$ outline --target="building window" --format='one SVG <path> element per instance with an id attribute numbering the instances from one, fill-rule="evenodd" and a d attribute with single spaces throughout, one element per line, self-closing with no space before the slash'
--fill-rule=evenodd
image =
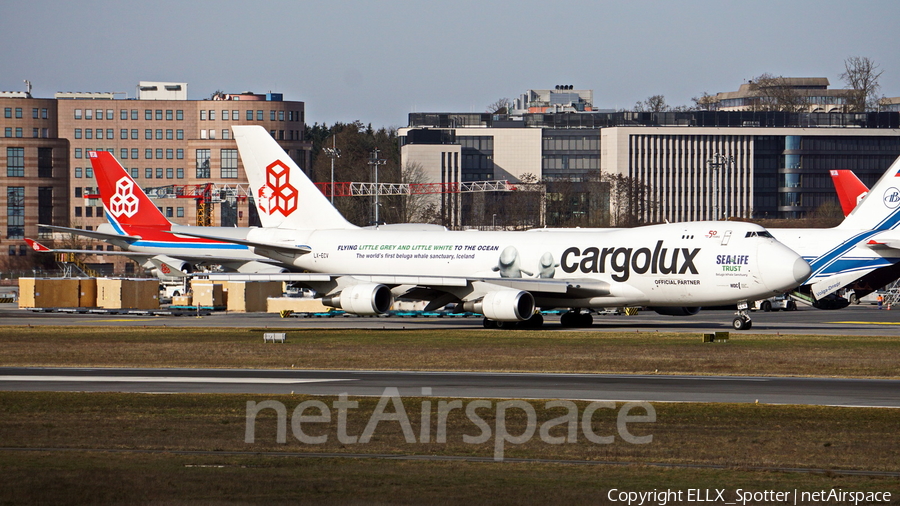
<path id="1" fill-rule="evenodd" d="M 215 111 L 213 110 L 209 110 L 208 112 L 209 116 L 209 120 L 215 120 Z"/>
<path id="2" fill-rule="evenodd" d="M 275 121 L 276 115 L 276 111 L 272 110 L 270 112 L 270 121 Z"/>
<path id="3" fill-rule="evenodd" d="M 253 119 L 253 110 L 246 110 L 246 120 L 248 121 L 252 121 Z"/>
<path id="4" fill-rule="evenodd" d="M 183 159 L 184 157 L 184 150 L 180 148 L 176 150 L 176 159 Z"/>
<path id="5" fill-rule="evenodd" d="M 106 112 L 106 119 L 109 120 L 113 120 L 114 118 L 114 110 L 112 109 L 107 109 Z"/>
<path id="6" fill-rule="evenodd" d="M 33 108 L 33 119 L 39 119 L 39 109 L 37 108 Z"/>
<path id="7" fill-rule="evenodd" d="M 75 139 L 82 139 L 82 129 L 76 128 L 74 132 L 74 135 Z"/>
<path id="8" fill-rule="evenodd" d="M 82 158 L 82 148 L 75 148 L 75 158 L 78 159 Z"/>
<path id="9" fill-rule="evenodd" d="M 176 139 L 179 140 L 183 140 L 184 136 L 184 132 L 182 129 L 178 129 L 177 131 L 176 129 Z"/>
<path id="10" fill-rule="evenodd" d="M 230 120 L 229 115 L 229 110 L 222 110 L 222 120 L 224 121 L 228 121 Z"/>
<path id="11" fill-rule="evenodd" d="M 173 159 L 174 155 L 173 154 L 174 150 L 171 148 L 167 148 L 166 151 L 166 159 Z"/>
<path id="12" fill-rule="evenodd" d="M 152 140 L 152 129 L 145 129 L 145 140 Z"/>
<path id="13" fill-rule="evenodd" d="M 82 209 L 80 206 L 74 208 L 74 216 L 77 217 L 82 217 Z"/>
<path id="14" fill-rule="evenodd" d="M 153 152 L 152 148 L 145 148 L 145 159 L 152 159 Z"/>
<path id="15" fill-rule="evenodd" d="M 131 120 L 138 120 L 138 110 L 134 109 L 130 111 Z"/>
<path id="16" fill-rule="evenodd" d="M 84 129 L 85 139 L 92 139 L 93 137 L 93 130 L 91 129 Z"/>
<path id="17" fill-rule="evenodd" d="M 201 121 L 205 121 L 207 118 L 207 111 L 205 110 L 200 110 L 200 119 Z"/>
<path id="18" fill-rule="evenodd" d="M 53 187 L 38 187 L 38 223 L 43 224 L 52 224 L 53 214 L 53 201 L 52 197 Z"/>
<path id="19" fill-rule="evenodd" d="M 201 129 L 200 132 L 200 138 L 202 139 L 206 139 L 207 137 L 207 130 L 205 129 Z"/>
<path id="20" fill-rule="evenodd" d="M 263 117 L 264 111 L 260 110 L 257 110 L 257 116 L 256 114 L 257 120 L 258 121 L 263 121 Z"/>
<path id="21" fill-rule="evenodd" d="M 84 114 L 84 118 L 85 120 L 89 120 L 93 119 L 93 110 L 89 109 L 85 109 Z"/>
<path id="22" fill-rule="evenodd" d="M 103 129 L 98 129 L 100 128 L 96 129 L 96 139 L 103 139 L 104 137 L 103 133 Z"/>
<path id="23" fill-rule="evenodd" d="M 173 209 L 172 207 L 166 207 L 165 216 L 168 218 L 172 218 L 174 214 Z"/>
<path id="24" fill-rule="evenodd" d="M 161 168 L 156 168 L 156 178 L 158 179 L 162 179 L 163 177 L 163 169 Z"/>
<path id="25" fill-rule="evenodd" d="M 53 167 L 52 152 L 52 148 L 38 148 L 38 177 L 52 177 Z M 41 223 L 47 223 L 46 221 Z"/>
<path id="26" fill-rule="evenodd" d="M 4 110 L 4 117 L 7 118 L 12 118 L 12 108 L 8 107 L 7 106 Z M 76 119 L 80 119 L 80 110 L 76 110 Z"/>
<path id="27" fill-rule="evenodd" d="M 82 176 L 82 168 L 80 167 L 75 167 L 75 177 L 77 178 L 81 178 Z"/>
<path id="28" fill-rule="evenodd" d="M 232 110 L 232 120 L 234 121 L 238 121 L 239 119 L 239 110 Z"/>
<path id="29" fill-rule="evenodd" d="M 136 140 L 138 139 L 139 132 L 138 129 L 132 129 L 130 135 L 131 139 Z"/>
<path id="30" fill-rule="evenodd" d="M 161 110 L 156 110 L 155 113 L 155 119 L 158 120 L 163 120 L 163 111 Z"/>
<path id="31" fill-rule="evenodd" d="M 74 119 L 78 120 L 82 119 L 82 110 L 80 109 L 75 109 L 74 112 Z M 9 111 L 9 107 L 5 110 Z M 11 117 L 7 115 L 6 117 Z"/>
<path id="32" fill-rule="evenodd" d="M 12 127 L 6 127 L 5 130 L 5 137 L 11 138 L 12 136 L 13 138 L 13 132 Z"/>
<path id="33" fill-rule="evenodd" d="M 210 129 L 209 132 L 209 139 L 214 139 L 216 138 L 215 133 L 216 132 L 214 129 Z"/>
<path id="34" fill-rule="evenodd" d="M 33 138 L 38 138 L 39 136 L 39 129 L 37 128 L 33 128 Z"/>
<path id="35" fill-rule="evenodd" d="M 166 129 L 166 140 L 173 140 L 173 130 L 171 129 Z"/>
<path id="36" fill-rule="evenodd" d="M 152 179 L 153 177 L 153 169 L 151 168 L 145 168 L 145 178 L 148 179 Z"/>
<path id="37" fill-rule="evenodd" d="M 93 176 L 93 171 L 92 167 L 85 167 L 85 178 L 92 178 Z"/>
<path id="38" fill-rule="evenodd" d="M 99 120 L 103 120 L 103 110 L 101 109 L 97 109 L 96 112 L 96 119 Z"/>
<path id="39" fill-rule="evenodd" d="M 210 149 L 198 149 L 196 152 L 196 177 L 199 179 L 210 179 Z"/>
<path id="40" fill-rule="evenodd" d="M 25 207 L 24 203 L 25 191 L 24 187 L 7 187 L 7 239 L 24 239 Z"/>
<path id="41" fill-rule="evenodd" d="M 131 148 L 131 158 L 134 159 L 138 159 L 139 157 L 139 149 L 137 148 Z"/>
<path id="42" fill-rule="evenodd" d="M 126 129 L 121 129 L 120 132 L 120 139 L 127 140 L 128 138 L 128 130 Z"/>
<path id="43" fill-rule="evenodd" d="M 16 134 L 15 137 L 18 138 L 22 138 L 23 136 L 23 130 L 21 127 L 17 127 L 15 130 Z"/>
<path id="44" fill-rule="evenodd" d="M 156 159 L 162 159 L 163 157 L 163 149 L 161 148 L 156 148 L 155 153 L 156 151 Z"/>
<path id="45" fill-rule="evenodd" d="M 182 168 L 177 168 L 176 171 L 176 178 L 179 179 L 183 179 L 184 177 L 184 169 Z"/>
<path id="46" fill-rule="evenodd" d="M 176 110 L 176 120 L 183 120 L 184 117 L 183 110 Z"/>
<path id="47" fill-rule="evenodd" d="M 127 120 L 128 118 L 128 110 L 123 109 L 121 110 L 120 111 L 120 120 Z"/>
<path id="48" fill-rule="evenodd" d="M 152 120 L 152 110 L 148 110 L 145 110 L 145 120 L 150 121 L 148 120 Z"/>
<path id="49" fill-rule="evenodd" d="M 185 217 L 184 216 L 184 207 L 177 207 L 176 210 L 176 217 L 181 218 Z"/>
<path id="50" fill-rule="evenodd" d="M 230 133 L 229 129 L 223 129 L 222 132 L 222 139 L 226 139 L 226 140 L 230 138 Z"/>
<path id="51" fill-rule="evenodd" d="M 114 137 L 114 129 L 107 129 L 106 132 L 106 138 L 109 139 L 113 139 Z"/>
<path id="52" fill-rule="evenodd" d="M 236 149 L 221 149 L 221 178 L 226 179 L 236 179 L 238 176 L 238 154 Z"/>
<path id="53" fill-rule="evenodd" d="M 93 207 L 86 206 L 84 209 L 85 215 L 85 217 L 92 218 L 93 216 Z"/>
<path id="54" fill-rule="evenodd" d="M 24 177 L 24 147 L 7 147 L 7 177 Z"/>
<path id="55" fill-rule="evenodd" d="M 173 110 L 166 110 L 166 120 L 171 121 L 173 118 Z"/>
<path id="56" fill-rule="evenodd" d="M 156 129 L 155 132 L 155 136 L 156 140 L 162 140 L 163 138 L 163 130 L 161 129 Z"/>
<path id="57" fill-rule="evenodd" d="M 22 110 L 22 108 L 16 108 L 15 111 L 16 114 L 15 115 L 16 119 L 22 119 L 23 115 Z"/>
<path id="58" fill-rule="evenodd" d="M 137 168 L 131 168 L 131 175 L 133 179 L 137 179 L 139 176 L 139 169 Z"/>

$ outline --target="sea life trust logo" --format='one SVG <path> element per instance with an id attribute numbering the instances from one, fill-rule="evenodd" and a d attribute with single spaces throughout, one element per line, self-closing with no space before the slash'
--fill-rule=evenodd
<path id="1" fill-rule="evenodd" d="M 115 193 L 110 199 L 109 213 L 118 218 L 124 215 L 129 218 L 133 217 L 137 213 L 139 205 L 139 201 L 134 192 L 134 183 L 126 177 L 122 177 L 115 185 Z"/>
<path id="2" fill-rule="evenodd" d="M 293 213 L 298 207 L 298 190 L 290 184 L 290 168 L 278 159 L 266 167 L 266 184 L 258 190 L 258 205 L 261 211 L 271 215 L 279 212 L 286 217 Z"/>

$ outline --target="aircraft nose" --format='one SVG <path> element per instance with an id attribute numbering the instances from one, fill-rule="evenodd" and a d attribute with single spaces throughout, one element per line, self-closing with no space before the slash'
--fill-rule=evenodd
<path id="1" fill-rule="evenodd" d="M 766 287 L 775 292 L 782 292 L 796 287 L 803 283 L 812 273 L 811 267 L 804 259 L 791 249 L 776 241 L 765 241 L 758 247 L 760 273 Z"/>

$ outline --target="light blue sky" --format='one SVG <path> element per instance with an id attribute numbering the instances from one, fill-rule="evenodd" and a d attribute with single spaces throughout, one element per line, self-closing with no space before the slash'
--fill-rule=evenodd
<path id="1" fill-rule="evenodd" d="M 282 92 L 285 99 L 306 101 L 308 124 L 359 120 L 376 126 L 406 126 L 408 112 L 481 112 L 500 97 L 514 97 L 528 89 L 546 89 L 562 83 L 593 90 L 598 108 L 627 108 L 653 94 L 663 94 L 670 105 L 682 105 L 704 92 L 732 91 L 748 79 L 767 72 L 777 75 L 829 78 L 833 88 L 844 87 L 838 77 L 848 56 L 868 56 L 883 69 L 881 94 L 900 97 L 900 57 L 897 53 L 900 7 L 899 1 L 634 1 L 472 1 L 440 2 L 393 0 L 373 1 L 128 1 L 84 0 L 79 2 L 3 0 L 0 4 L 0 91 L 24 90 L 23 79 L 31 80 L 36 97 L 51 97 L 56 91 L 123 91 L 133 98 L 138 80 L 188 82 L 190 99 L 204 99 L 217 89 L 229 92 Z"/>

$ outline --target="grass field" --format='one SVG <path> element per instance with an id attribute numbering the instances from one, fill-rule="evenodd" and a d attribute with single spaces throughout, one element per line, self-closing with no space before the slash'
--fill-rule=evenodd
<path id="1" fill-rule="evenodd" d="M 199 328 L 120 328 L 43 327 L 0 327 L 0 366 L 216 367 L 243 368 L 459 370 L 555 372 L 824 376 L 900 378 L 900 339 L 890 337 L 830 336 L 797 335 L 779 336 L 749 334 L 734 335 L 727 343 L 702 343 L 699 335 L 657 332 L 618 333 L 462 330 L 403 331 L 383 330 L 300 330 L 287 332 L 287 344 L 262 343 L 263 329 Z"/>
<path id="2" fill-rule="evenodd" d="M 272 409 L 259 413 L 254 443 L 245 443 L 246 401 L 277 400 L 290 412 L 308 396 L 0 392 L 0 504 L 123 504 L 258 504 L 489 504 L 606 503 L 610 488 L 631 491 L 662 489 L 827 490 L 892 491 L 894 505 L 900 500 L 900 455 L 900 418 L 896 410 L 799 406 L 653 403 L 658 421 L 634 430 L 637 435 L 653 435 L 651 443 L 636 445 L 616 436 L 611 444 L 592 443 L 579 435 L 577 442 L 549 445 L 536 436 L 521 445 L 504 445 L 507 459 L 540 459 L 535 462 L 491 462 L 496 450 L 494 440 L 466 445 L 461 436 L 479 434 L 462 410 L 452 411 L 447 419 L 447 442 L 408 442 L 397 422 L 381 422 L 368 444 L 340 444 L 334 422 L 315 426 L 309 433 L 330 436 L 324 444 L 300 444 L 287 420 L 287 443 L 275 442 L 277 423 Z M 287 344 L 262 343 L 263 329 L 184 328 L 0 327 L 0 366 L 183 367 L 450 370 L 879 377 L 900 377 L 900 339 L 844 336 L 775 336 L 742 334 L 725 343 L 702 344 L 699 335 L 651 332 L 620 333 L 460 330 L 416 331 L 357 330 L 288 332 Z M 348 416 L 347 434 L 361 435 L 378 399 L 374 398 L 355 398 L 360 407 Z M 617 434 L 614 414 L 608 409 L 595 417 L 591 428 L 598 434 Z M 422 399 L 404 397 L 403 404 L 418 435 Z M 395 460 L 378 457 L 338 457 L 352 454 L 447 457 L 452 460 Z M 511 411 L 506 420 L 510 435 L 526 430 L 523 412 Z M 540 425 L 563 414 L 532 400 Z M 876 476 L 858 476 L 834 470 L 871 470 Z M 774 471 L 785 468 L 813 468 L 817 473 Z M 489 427 L 496 427 L 490 408 L 482 416 Z M 565 426 L 557 426 L 548 434 L 565 435 Z M 314 397 L 331 407 L 334 397 Z M 456 460 L 452 457 L 482 459 L 477 462 Z M 328 455 L 313 458 L 290 453 Z"/>
<path id="3" fill-rule="evenodd" d="M 635 432 L 654 435 L 650 444 L 633 445 L 618 438 L 608 446 L 585 441 L 550 446 L 536 437 L 521 445 L 507 445 L 506 457 L 608 463 L 600 466 L 551 463 L 433 461 L 322 457 L 316 458 L 281 456 L 291 452 L 337 454 L 447 455 L 492 458 L 494 443 L 464 444 L 462 435 L 479 433 L 462 413 L 455 410 L 448 419 L 447 443 L 407 443 L 398 422 L 381 422 L 368 444 L 342 444 L 337 441 L 335 422 L 305 429 L 310 434 L 330 436 L 323 445 L 304 445 L 289 434 L 286 444 L 276 443 L 276 419 L 272 410 L 258 414 L 255 443 L 245 443 L 246 401 L 277 400 L 291 409 L 311 396 L 171 395 L 0 392 L 0 472 L 9 486 L 0 488 L 0 502 L 75 503 L 166 502 L 284 502 L 345 503 L 440 504 L 502 503 L 531 504 L 565 501 L 595 502 L 611 488 L 635 490 L 704 488 L 817 490 L 838 487 L 848 490 L 889 490 L 900 498 L 900 480 L 894 477 L 761 471 L 752 468 L 807 467 L 825 469 L 862 469 L 887 472 L 900 471 L 899 419 L 894 410 L 744 405 L 656 404 L 657 421 Z M 349 413 L 346 434 L 361 435 L 378 400 L 358 397 L 359 408 Z M 422 398 L 402 400 L 417 433 Z M 615 433 L 613 419 L 596 415 L 593 429 L 598 433 Z M 540 425 L 561 414 L 533 401 Z M 506 418 L 510 435 L 525 431 L 524 416 Z M 565 435 L 565 427 L 556 427 L 550 435 Z M 335 397 L 315 397 L 331 406 Z M 43 451 L 16 451 L 8 448 L 35 448 Z M 494 421 L 487 413 L 483 419 L 493 427 Z M 671 464 L 680 467 L 666 468 L 655 464 Z M 203 451 L 186 455 L 179 451 Z"/>

